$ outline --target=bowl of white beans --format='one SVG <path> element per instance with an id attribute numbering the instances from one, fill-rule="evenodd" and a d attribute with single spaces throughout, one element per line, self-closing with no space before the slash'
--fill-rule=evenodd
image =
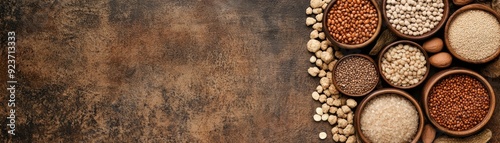
<path id="1" fill-rule="evenodd" d="M 388 29 L 389 29 L 399 37 L 410 40 L 420 40 L 425 39 L 435 34 L 439 29 L 445 25 L 449 12 L 449 4 L 448 0 L 383 0 L 383 7 L 382 11 L 384 20 L 387 24 Z"/>

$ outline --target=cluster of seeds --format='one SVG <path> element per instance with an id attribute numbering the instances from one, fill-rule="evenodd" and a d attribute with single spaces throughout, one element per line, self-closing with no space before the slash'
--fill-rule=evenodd
<path id="1" fill-rule="evenodd" d="M 500 24 L 494 15 L 488 13 L 484 11 L 478 10 L 471 10 L 462 13 L 455 18 L 450 25 L 448 35 L 451 48 L 453 48 L 457 54 L 467 59 L 472 60 L 481 60 L 486 58 L 494 54 L 500 47 Z"/>
<path id="2" fill-rule="evenodd" d="M 311 95 L 314 100 L 321 102 L 321 107 L 316 108 L 316 114 L 312 116 L 315 121 L 327 121 L 333 126 L 332 131 L 332 139 L 336 142 L 342 142 L 355 143 L 357 140 L 354 133 L 353 120 L 354 113 L 353 110 L 357 105 L 356 101 L 340 95 L 339 92 L 332 83 L 331 85 L 333 68 L 338 59 L 343 57 L 342 51 L 341 53 L 338 47 L 334 47 L 325 37 L 325 34 L 322 30 L 322 26 L 321 22 L 323 17 L 323 11 L 331 0 L 310 0 L 310 6 L 306 10 L 307 17 L 306 22 L 306 26 L 312 26 L 313 30 L 310 35 L 310 39 L 307 44 L 307 50 L 313 54 L 308 60 L 314 65 L 308 69 L 308 72 L 312 77 L 320 77 L 319 84 Z M 325 131 L 318 134 L 321 139 L 326 139 L 327 135 Z"/>
<path id="3" fill-rule="evenodd" d="M 374 88 L 377 84 L 379 80 L 379 77 L 375 67 L 375 64 L 371 61 L 364 57 L 358 56 L 351 56 L 345 58 L 340 61 L 335 70 L 334 78 L 339 89 L 343 92 L 349 94 L 356 95 L 360 95 L 365 94 Z"/>
<path id="4" fill-rule="evenodd" d="M 443 0 L 387 0 L 386 9 L 386 14 L 392 27 L 393 27 L 401 33 L 412 36 L 418 36 L 426 33 L 430 31 L 436 27 L 439 22 L 443 19 L 444 5 Z"/>
<path id="5" fill-rule="evenodd" d="M 332 8 L 328 13 L 328 17 L 327 26 L 328 30 L 334 39 L 339 42 L 353 45 L 358 44 L 362 44 L 368 40 L 375 34 L 378 22 L 378 16 L 377 11 L 372 3 L 368 0 L 337 0 L 335 4 Z"/>
<path id="6" fill-rule="evenodd" d="M 382 70 L 382 74 L 392 85 L 405 87 L 414 85 L 418 83 L 423 80 L 424 76 L 428 70 L 426 66 L 427 62 L 426 61 L 425 56 L 420 49 L 411 45 L 403 44 L 398 44 L 398 45 L 389 49 L 384 53 L 381 66 Z"/>
<path id="7" fill-rule="evenodd" d="M 484 85 L 478 80 L 468 75 L 451 75 L 439 81 L 431 90 L 429 98 L 429 108 L 430 116 L 440 125 L 448 129 L 458 131 L 467 130 L 474 127 L 482 121 L 488 112 L 490 99 L 487 91 Z"/>

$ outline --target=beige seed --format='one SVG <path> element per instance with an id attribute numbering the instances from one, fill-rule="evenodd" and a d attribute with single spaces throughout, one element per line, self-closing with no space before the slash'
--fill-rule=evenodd
<path id="1" fill-rule="evenodd" d="M 318 122 L 321 121 L 321 115 L 316 114 L 314 115 L 313 116 L 314 121 Z"/>
<path id="2" fill-rule="evenodd" d="M 327 136 L 326 132 L 320 132 L 319 134 L 319 138 L 323 140 L 324 138 L 325 140 Z"/>

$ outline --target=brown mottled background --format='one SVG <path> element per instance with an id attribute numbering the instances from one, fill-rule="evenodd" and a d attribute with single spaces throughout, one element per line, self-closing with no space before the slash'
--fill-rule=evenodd
<path id="1" fill-rule="evenodd" d="M 311 99 L 310 94 L 320 81 L 307 75 L 307 67 L 312 66 L 308 61 L 310 56 L 305 47 L 310 31 L 305 25 L 305 8 L 310 4 L 308 0 L 296 1 L 240 0 L 192 0 L 188 1 L 138 0 L 40 0 L 2 0 L 0 4 L 1 72 L 0 80 L 3 84 L 7 80 L 6 51 L 6 37 L 8 31 L 15 31 L 17 40 L 17 78 L 19 82 L 16 99 L 16 136 L 7 136 L 7 92 L 5 86 L 1 87 L 0 106 L 0 141 L 5 142 L 217 142 L 319 142 L 318 132 L 330 130 L 328 123 L 315 123 L 312 119 L 314 108 L 321 105 Z M 500 142 L 500 115 L 497 105 L 497 113 L 488 126 L 495 131 L 493 142 Z M 500 93 L 500 80 L 495 80 L 496 93 Z"/>

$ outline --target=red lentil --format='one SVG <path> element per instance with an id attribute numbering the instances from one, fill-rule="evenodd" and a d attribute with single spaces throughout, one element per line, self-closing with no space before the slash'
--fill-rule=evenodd
<path id="1" fill-rule="evenodd" d="M 479 124 L 485 117 L 488 112 L 490 100 L 485 86 L 477 79 L 468 75 L 451 75 L 444 78 L 437 82 L 431 90 L 429 101 L 429 106 L 430 116 L 440 125 L 450 130 L 459 131 L 467 130 Z"/>

